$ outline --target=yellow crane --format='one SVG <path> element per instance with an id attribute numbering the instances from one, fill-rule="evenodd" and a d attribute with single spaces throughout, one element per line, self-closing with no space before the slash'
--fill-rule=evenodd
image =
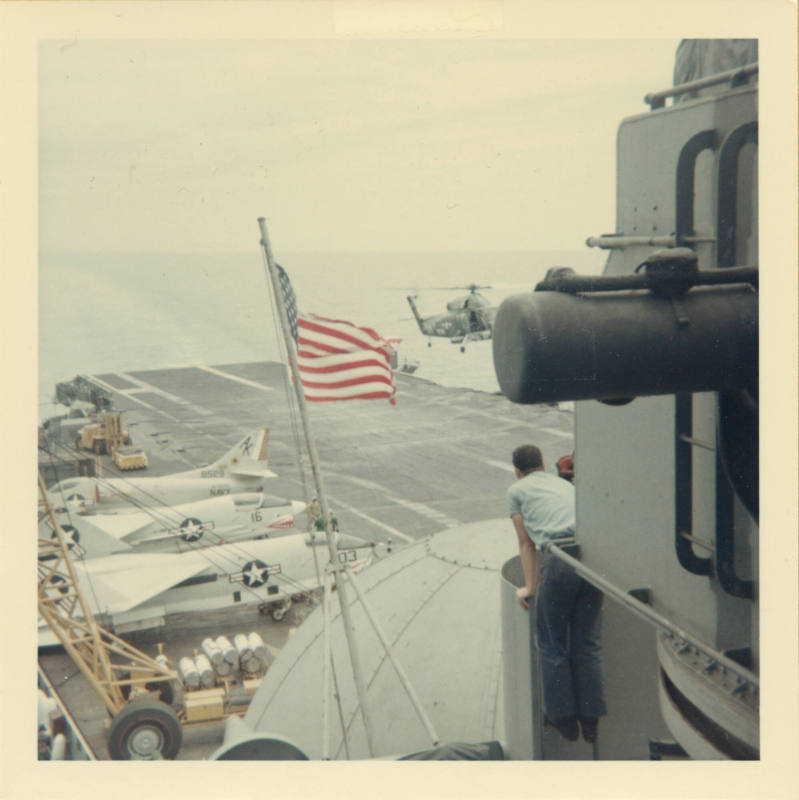
<path id="1" fill-rule="evenodd" d="M 180 685 L 177 673 L 169 668 L 163 655 L 154 660 L 98 625 L 84 597 L 72 565 L 69 545 L 48 501 L 44 481 L 39 474 L 40 500 L 54 530 L 52 538 L 38 537 L 38 612 L 104 704 L 111 718 L 107 743 L 110 757 L 115 760 L 142 760 L 171 759 L 176 756 L 182 742 L 182 726 L 172 703 L 179 701 Z"/>

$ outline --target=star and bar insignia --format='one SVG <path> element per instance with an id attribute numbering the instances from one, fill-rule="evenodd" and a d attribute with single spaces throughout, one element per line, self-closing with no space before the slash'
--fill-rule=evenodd
<path id="1" fill-rule="evenodd" d="M 275 574 L 282 572 L 280 564 L 272 565 L 268 565 L 259 560 L 254 560 L 246 563 L 241 572 L 228 575 L 230 582 L 240 582 L 249 588 L 253 588 L 261 586 L 268 582 L 268 575 Z"/>

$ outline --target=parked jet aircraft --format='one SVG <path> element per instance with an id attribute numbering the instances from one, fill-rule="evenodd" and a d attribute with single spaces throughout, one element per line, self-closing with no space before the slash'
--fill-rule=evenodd
<path id="1" fill-rule="evenodd" d="M 271 538 L 293 528 L 295 515 L 305 510 L 305 503 L 259 493 L 242 493 L 217 497 L 172 507 L 158 507 L 126 514 L 76 514 L 72 508 L 57 516 L 73 555 L 79 558 L 94 558 L 118 552 L 177 552 L 256 538 Z M 39 526 L 39 536 L 52 539 L 56 535 L 49 517 L 45 516 Z"/>
<path id="2" fill-rule="evenodd" d="M 270 540 L 257 540 L 196 550 L 178 554 L 154 553 L 115 554 L 83 561 L 73 560 L 73 569 L 89 608 L 102 626 L 117 633 L 158 627 L 164 624 L 167 614 L 201 612 L 239 605 L 254 604 L 262 606 L 289 601 L 294 594 L 312 590 L 321 586 L 316 563 L 322 576 L 328 559 L 326 537 L 297 534 Z M 338 533 L 337 558 L 356 571 L 376 558 L 376 545 L 358 538 Z M 40 648 L 59 644 L 41 618 L 38 632 Z M 64 592 L 56 577 L 51 576 L 52 592 Z M 40 580 L 47 574 L 40 566 Z M 64 602 L 71 602 L 71 598 L 65 596 Z"/>
<path id="3" fill-rule="evenodd" d="M 267 450 L 268 428 L 263 427 L 247 435 L 216 462 L 205 467 L 160 477 L 99 478 L 75 477 L 60 481 L 48 490 L 48 499 L 57 513 L 71 507 L 86 513 L 98 512 L 109 513 L 130 512 L 135 507 L 154 508 L 192 502 L 202 499 L 244 492 L 263 492 L 265 478 L 275 477 L 275 473 L 267 469 Z"/>

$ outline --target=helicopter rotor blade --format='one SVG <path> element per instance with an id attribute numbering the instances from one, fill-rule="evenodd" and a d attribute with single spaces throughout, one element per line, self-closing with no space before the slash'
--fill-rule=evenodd
<path id="1" fill-rule="evenodd" d="M 455 286 L 429 286 L 421 287 L 417 286 L 413 287 L 385 287 L 388 289 L 394 291 L 411 291 L 415 292 L 424 291 L 449 291 L 472 290 L 491 289 L 495 287 L 488 285 L 483 285 L 469 284 L 471 285 Z"/>

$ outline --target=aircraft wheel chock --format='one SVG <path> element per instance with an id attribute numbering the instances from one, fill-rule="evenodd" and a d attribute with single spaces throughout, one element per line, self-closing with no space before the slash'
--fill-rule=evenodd
<path id="1" fill-rule="evenodd" d="M 113 718 L 110 726 L 107 743 L 109 754 L 112 760 L 151 760 L 174 759 L 178 752 L 182 741 L 182 729 L 176 713 L 171 707 L 159 701 L 148 698 L 141 698 L 132 701 L 122 708 Z"/>

